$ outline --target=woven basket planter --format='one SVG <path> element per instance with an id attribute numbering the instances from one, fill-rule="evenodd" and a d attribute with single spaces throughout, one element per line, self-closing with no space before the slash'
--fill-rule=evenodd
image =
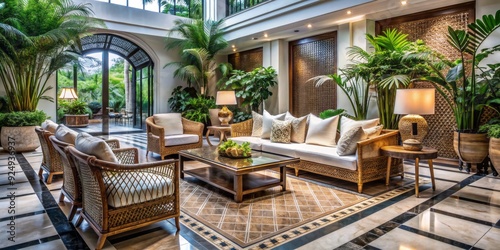
<path id="1" fill-rule="evenodd" d="M 462 133 L 454 132 L 454 141 L 453 143 L 455 152 L 459 155 L 460 159 L 466 163 L 477 164 L 482 162 L 488 155 L 489 145 L 489 141 L 485 133 Z"/>

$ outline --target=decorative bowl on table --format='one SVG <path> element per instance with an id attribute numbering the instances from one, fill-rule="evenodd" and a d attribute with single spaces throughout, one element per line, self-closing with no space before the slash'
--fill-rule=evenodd
<path id="1" fill-rule="evenodd" d="M 220 156 L 232 158 L 246 158 L 251 157 L 251 150 L 248 142 L 245 142 L 241 145 L 231 140 L 229 140 L 218 146 L 218 150 L 217 150 Z"/>
<path id="2" fill-rule="evenodd" d="M 423 146 L 422 146 L 421 142 L 415 139 L 408 139 L 403 142 L 403 148 L 404 150 L 413 151 L 418 151 L 422 150 Z"/>

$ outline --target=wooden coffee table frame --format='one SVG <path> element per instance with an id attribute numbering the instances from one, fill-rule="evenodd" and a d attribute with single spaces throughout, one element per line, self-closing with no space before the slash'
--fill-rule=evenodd
<path id="1" fill-rule="evenodd" d="M 242 168 L 233 167 L 214 161 L 205 158 L 190 154 L 186 151 L 179 151 L 180 169 L 180 178 L 184 179 L 184 174 L 188 174 L 213 186 L 221 189 L 234 195 L 234 200 L 239 203 L 243 201 L 243 195 L 253 193 L 277 186 L 282 186 L 282 191 L 286 191 L 286 165 L 297 163 L 301 160 L 297 158 L 291 158 L 288 160 L 277 161 L 272 163 Z M 191 169 L 189 170 L 184 170 L 184 162 L 189 159 L 194 160 L 210 165 L 208 167 Z M 255 172 L 278 167 L 280 168 L 280 179 L 257 173 Z"/>

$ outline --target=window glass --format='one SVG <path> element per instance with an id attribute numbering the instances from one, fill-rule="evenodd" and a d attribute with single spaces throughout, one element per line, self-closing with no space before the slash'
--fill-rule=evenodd
<path id="1" fill-rule="evenodd" d="M 143 0 L 129 0 L 129 7 L 138 8 L 143 9 Z"/>
<path id="2" fill-rule="evenodd" d="M 149 3 L 146 3 L 145 8 L 147 10 L 155 12 L 159 12 L 159 5 L 158 0 L 153 0 Z"/>
<path id="3" fill-rule="evenodd" d="M 110 2 L 114 4 L 118 4 L 121 5 L 126 6 L 127 2 L 127 0 L 111 0 Z"/>

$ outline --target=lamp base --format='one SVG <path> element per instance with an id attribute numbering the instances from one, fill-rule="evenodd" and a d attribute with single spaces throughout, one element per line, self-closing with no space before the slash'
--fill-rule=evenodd
<path id="1" fill-rule="evenodd" d="M 420 142 L 423 142 L 423 140 L 428 133 L 428 125 L 426 121 L 423 117 L 419 115 L 410 114 L 401 118 L 398 124 L 399 131 L 401 136 L 401 140 L 404 142 L 408 139 L 414 139 Z"/>
<path id="2" fill-rule="evenodd" d="M 223 106 L 223 107 L 218 113 L 218 117 L 221 123 L 221 126 L 229 126 L 229 123 L 233 117 L 233 113 L 225 106 Z"/>

